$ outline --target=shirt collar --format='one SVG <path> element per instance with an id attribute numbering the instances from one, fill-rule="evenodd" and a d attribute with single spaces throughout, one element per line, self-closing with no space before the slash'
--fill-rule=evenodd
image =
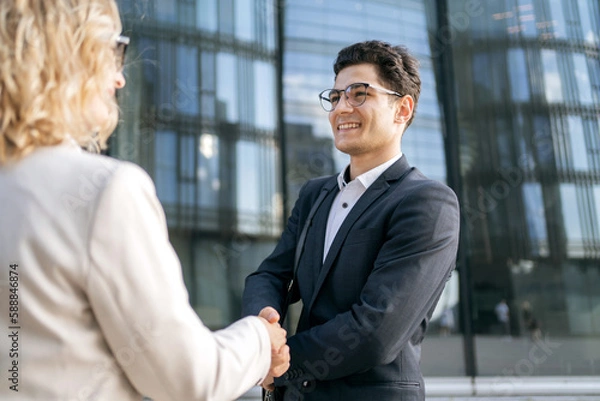
<path id="1" fill-rule="evenodd" d="M 402 157 L 402 153 L 400 153 L 389 160 L 355 178 L 359 180 L 364 187 L 367 188 L 375 182 L 375 181 L 385 170 Z M 349 183 L 345 179 L 346 173 L 350 167 L 348 164 L 339 174 L 337 177 L 337 181 L 340 191 Z"/>

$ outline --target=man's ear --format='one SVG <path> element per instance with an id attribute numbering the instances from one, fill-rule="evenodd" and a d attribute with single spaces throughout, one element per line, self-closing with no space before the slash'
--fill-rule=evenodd
<path id="1" fill-rule="evenodd" d="M 396 104 L 395 122 L 403 124 L 407 124 L 413 114 L 414 104 L 414 99 L 409 95 L 404 95 Z"/>

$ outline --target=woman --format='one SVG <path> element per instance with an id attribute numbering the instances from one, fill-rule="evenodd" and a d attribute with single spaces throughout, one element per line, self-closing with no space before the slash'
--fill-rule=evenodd
<path id="1" fill-rule="evenodd" d="M 178 259 L 168 241 L 165 219 L 150 178 L 137 166 L 80 150 L 103 148 L 119 117 L 114 91 L 126 85 L 121 66 L 128 39 L 119 35 L 121 25 L 115 0 L 1 0 L 0 5 L 0 321 L 0 377 L 0 400 L 140 400 L 144 395 L 155 400 L 233 400 L 269 375 L 281 375 L 290 364 L 284 329 L 257 317 L 242 319 L 222 331 L 209 332 L 189 305 Z"/>

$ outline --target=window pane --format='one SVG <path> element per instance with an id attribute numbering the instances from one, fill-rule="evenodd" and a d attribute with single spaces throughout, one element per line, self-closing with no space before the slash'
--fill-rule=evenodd
<path id="1" fill-rule="evenodd" d="M 177 138 L 175 132 L 167 131 L 157 131 L 155 137 L 155 179 L 158 197 L 162 203 L 177 203 L 177 166 L 176 162 L 177 158 Z"/>
<path id="2" fill-rule="evenodd" d="M 236 58 L 233 54 L 225 53 L 219 53 L 217 57 L 217 84 L 218 118 L 223 121 L 234 123 L 238 121 L 239 117 L 238 112 L 238 90 L 237 77 Z"/>
<path id="3" fill-rule="evenodd" d="M 579 205 L 577 199 L 576 186 L 573 184 L 561 184 L 560 189 L 562 208 L 563 225 L 565 232 L 567 243 L 567 254 L 574 257 L 583 255 L 583 240 L 582 229 L 580 220 Z"/>
<path id="4" fill-rule="evenodd" d="M 536 256 L 548 256 L 548 239 L 545 214 L 541 184 L 537 183 L 523 183 L 523 198 L 525 205 L 527 225 L 532 254 Z"/>
<path id="5" fill-rule="evenodd" d="M 199 92 L 198 77 L 198 57 L 197 48 L 188 46 L 177 45 L 177 72 L 175 84 L 175 91 L 173 98 L 176 108 L 180 113 L 192 115 L 198 115 L 199 111 L 199 101 L 198 96 Z"/>
<path id="6" fill-rule="evenodd" d="M 158 97 L 157 101 L 159 109 L 159 116 L 172 116 L 175 106 L 173 103 L 173 89 L 175 81 L 175 74 L 173 62 L 174 58 L 175 58 L 173 53 L 174 47 L 172 43 L 167 41 L 158 41 L 158 64 L 161 68 L 155 68 L 159 75 L 158 80 L 161 84 L 157 86 L 158 90 L 157 91 Z"/>
<path id="7" fill-rule="evenodd" d="M 547 101 L 552 103 L 555 102 L 560 102 L 563 100 L 562 89 L 562 82 L 558 67 L 557 56 L 556 52 L 551 50 L 542 50 L 541 54 L 542 56 L 542 63 L 544 70 L 545 93 Z"/>
<path id="8" fill-rule="evenodd" d="M 575 170 L 588 170 L 589 166 L 588 167 L 587 149 L 581 117 L 569 116 L 568 119 L 568 125 L 569 133 L 568 137 L 570 142 L 571 152 L 571 157 L 572 165 Z"/>
<path id="9" fill-rule="evenodd" d="M 596 223 L 596 233 L 600 235 L 600 185 L 595 185 L 593 188 L 593 198 L 594 196 L 593 204 L 595 205 Z"/>
<path id="10" fill-rule="evenodd" d="M 259 145 L 253 142 L 245 141 L 239 141 L 237 147 L 237 190 L 237 203 L 239 230 L 245 233 L 256 233 L 261 232 L 256 222 L 261 207 L 260 202 L 260 186 L 262 177 L 259 176 L 260 168 Z"/>
<path id="11" fill-rule="evenodd" d="M 198 159 L 197 174 L 199 186 L 198 191 L 198 198 L 199 206 L 218 207 L 219 192 L 221 188 L 219 165 L 219 138 L 215 135 L 207 133 L 203 133 L 199 138 L 198 151 Z"/>
<path id="12" fill-rule="evenodd" d="M 253 0 L 235 0 L 235 14 L 236 20 L 235 33 L 237 38 L 244 41 L 252 41 L 254 38 L 254 24 L 255 18 L 253 4 Z"/>
<path id="13" fill-rule="evenodd" d="M 155 0 L 155 18 L 160 21 L 171 22 L 177 22 L 177 2 L 170 0 Z"/>
<path id="14" fill-rule="evenodd" d="M 584 40 L 589 43 L 598 43 L 599 41 L 598 34 L 594 32 L 592 22 L 593 14 L 593 10 L 591 2 L 588 0 L 578 0 L 580 23 L 581 21 L 581 27 Z M 597 25 L 598 23 L 598 16 L 596 16 Z"/>
<path id="15" fill-rule="evenodd" d="M 271 232 L 274 228 L 273 223 L 277 218 L 277 208 L 275 150 L 272 144 L 266 143 L 258 143 L 250 141 L 239 141 L 236 146 L 237 160 L 236 168 L 237 176 L 237 185 L 236 189 L 239 230 L 246 234 Z"/>
<path id="16" fill-rule="evenodd" d="M 529 86 L 528 71 L 526 63 L 524 50 L 520 49 L 510 49 L 508 52 L 508 64 L 510 67 L 508 70 L 510 77 L 510 83 L 512 99 L 516 101 L 529 101 Z"/>
<path id="17" fill-rule="evenodd" d="M 233 11 L 233 0 L 219 0 L 218 4 L 219 24 L 219 30 L 221 33 L 233 35 L 234 33 L 234 20 L 235 22 Z"/>
<path id="18" fill-rule="evenodd" d="M 553 30 L 553 36 L 557 38 L 564 38 L 566 35 L 566 23 L 564 17 L 565 13 L 563 7 L 562 0 L 549 0 L 550 12 L 551 16 L 547 19 L 552 22 Z"/>
<path id="19" fill-rule="evenodd" d="M 275 75 L 275 69 L 271 64 L 260 61 L 256 61 L 254 67 L 254 82 L 255 88 L 254 92 L 255 124 L 257 128 L 269 130 L 275 129 L 276 125 L 276 106 Z"/>
<path id="20" fill-rule="evenodd" d="M 583 54 L 577 53 L 572 55 L 573 57 L 574 73 L 577 84 L 577 87 L 579 95 L 579 100 L 582 104 L 587 105 L 593 104 L 593 101 L 591 87 L 591 83 L 586 60 L 586 56 Z"/>
<path id="21" fill-rule="evenodd" d="M 195 180 L 195 167 L 194 169 L 195 161 L 195 153 L 196 147 L 194 146 L 195 142 L 195 138 L 190 135 L 181 135 L 180 138 L 180 173 L 182 178 L 188 180 Z"/>
<path id="22" fill-rule="evenodd" d="M 196 0 L 196 7 L 197 13 L 196 17 L 197 21 L 197 26 L 201 29 L 207 30 L 213 32 L 217 30 L 217 0 Z"/>
<path id="23" fill-rule="evenodd" d="M 533 37 L 537 36 L 536 17 L 534 6 L 531 0 L 517 0 L 518 6 L 517 5 L 518 14 L 518 25 L 522 35 L 526 37 Z"/>
<path id="24" fill-rule="evenodd" d="M 215 84 L 216 80 L 215 67 L 215 56 L 213 52 L 201 52 L 201 58 L 201 113 L 204 118 L 215 119 Z"/>

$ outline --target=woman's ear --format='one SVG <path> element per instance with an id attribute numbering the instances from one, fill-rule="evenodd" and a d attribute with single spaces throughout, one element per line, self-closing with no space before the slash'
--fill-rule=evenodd
<path id="1" fill-rule="evenodd" d="M 414 99 L 409 95 L 404 95 L 396 104 L 395 122 L 402 124 L 407 124 L 413 114 L 414 104 Z"/>

